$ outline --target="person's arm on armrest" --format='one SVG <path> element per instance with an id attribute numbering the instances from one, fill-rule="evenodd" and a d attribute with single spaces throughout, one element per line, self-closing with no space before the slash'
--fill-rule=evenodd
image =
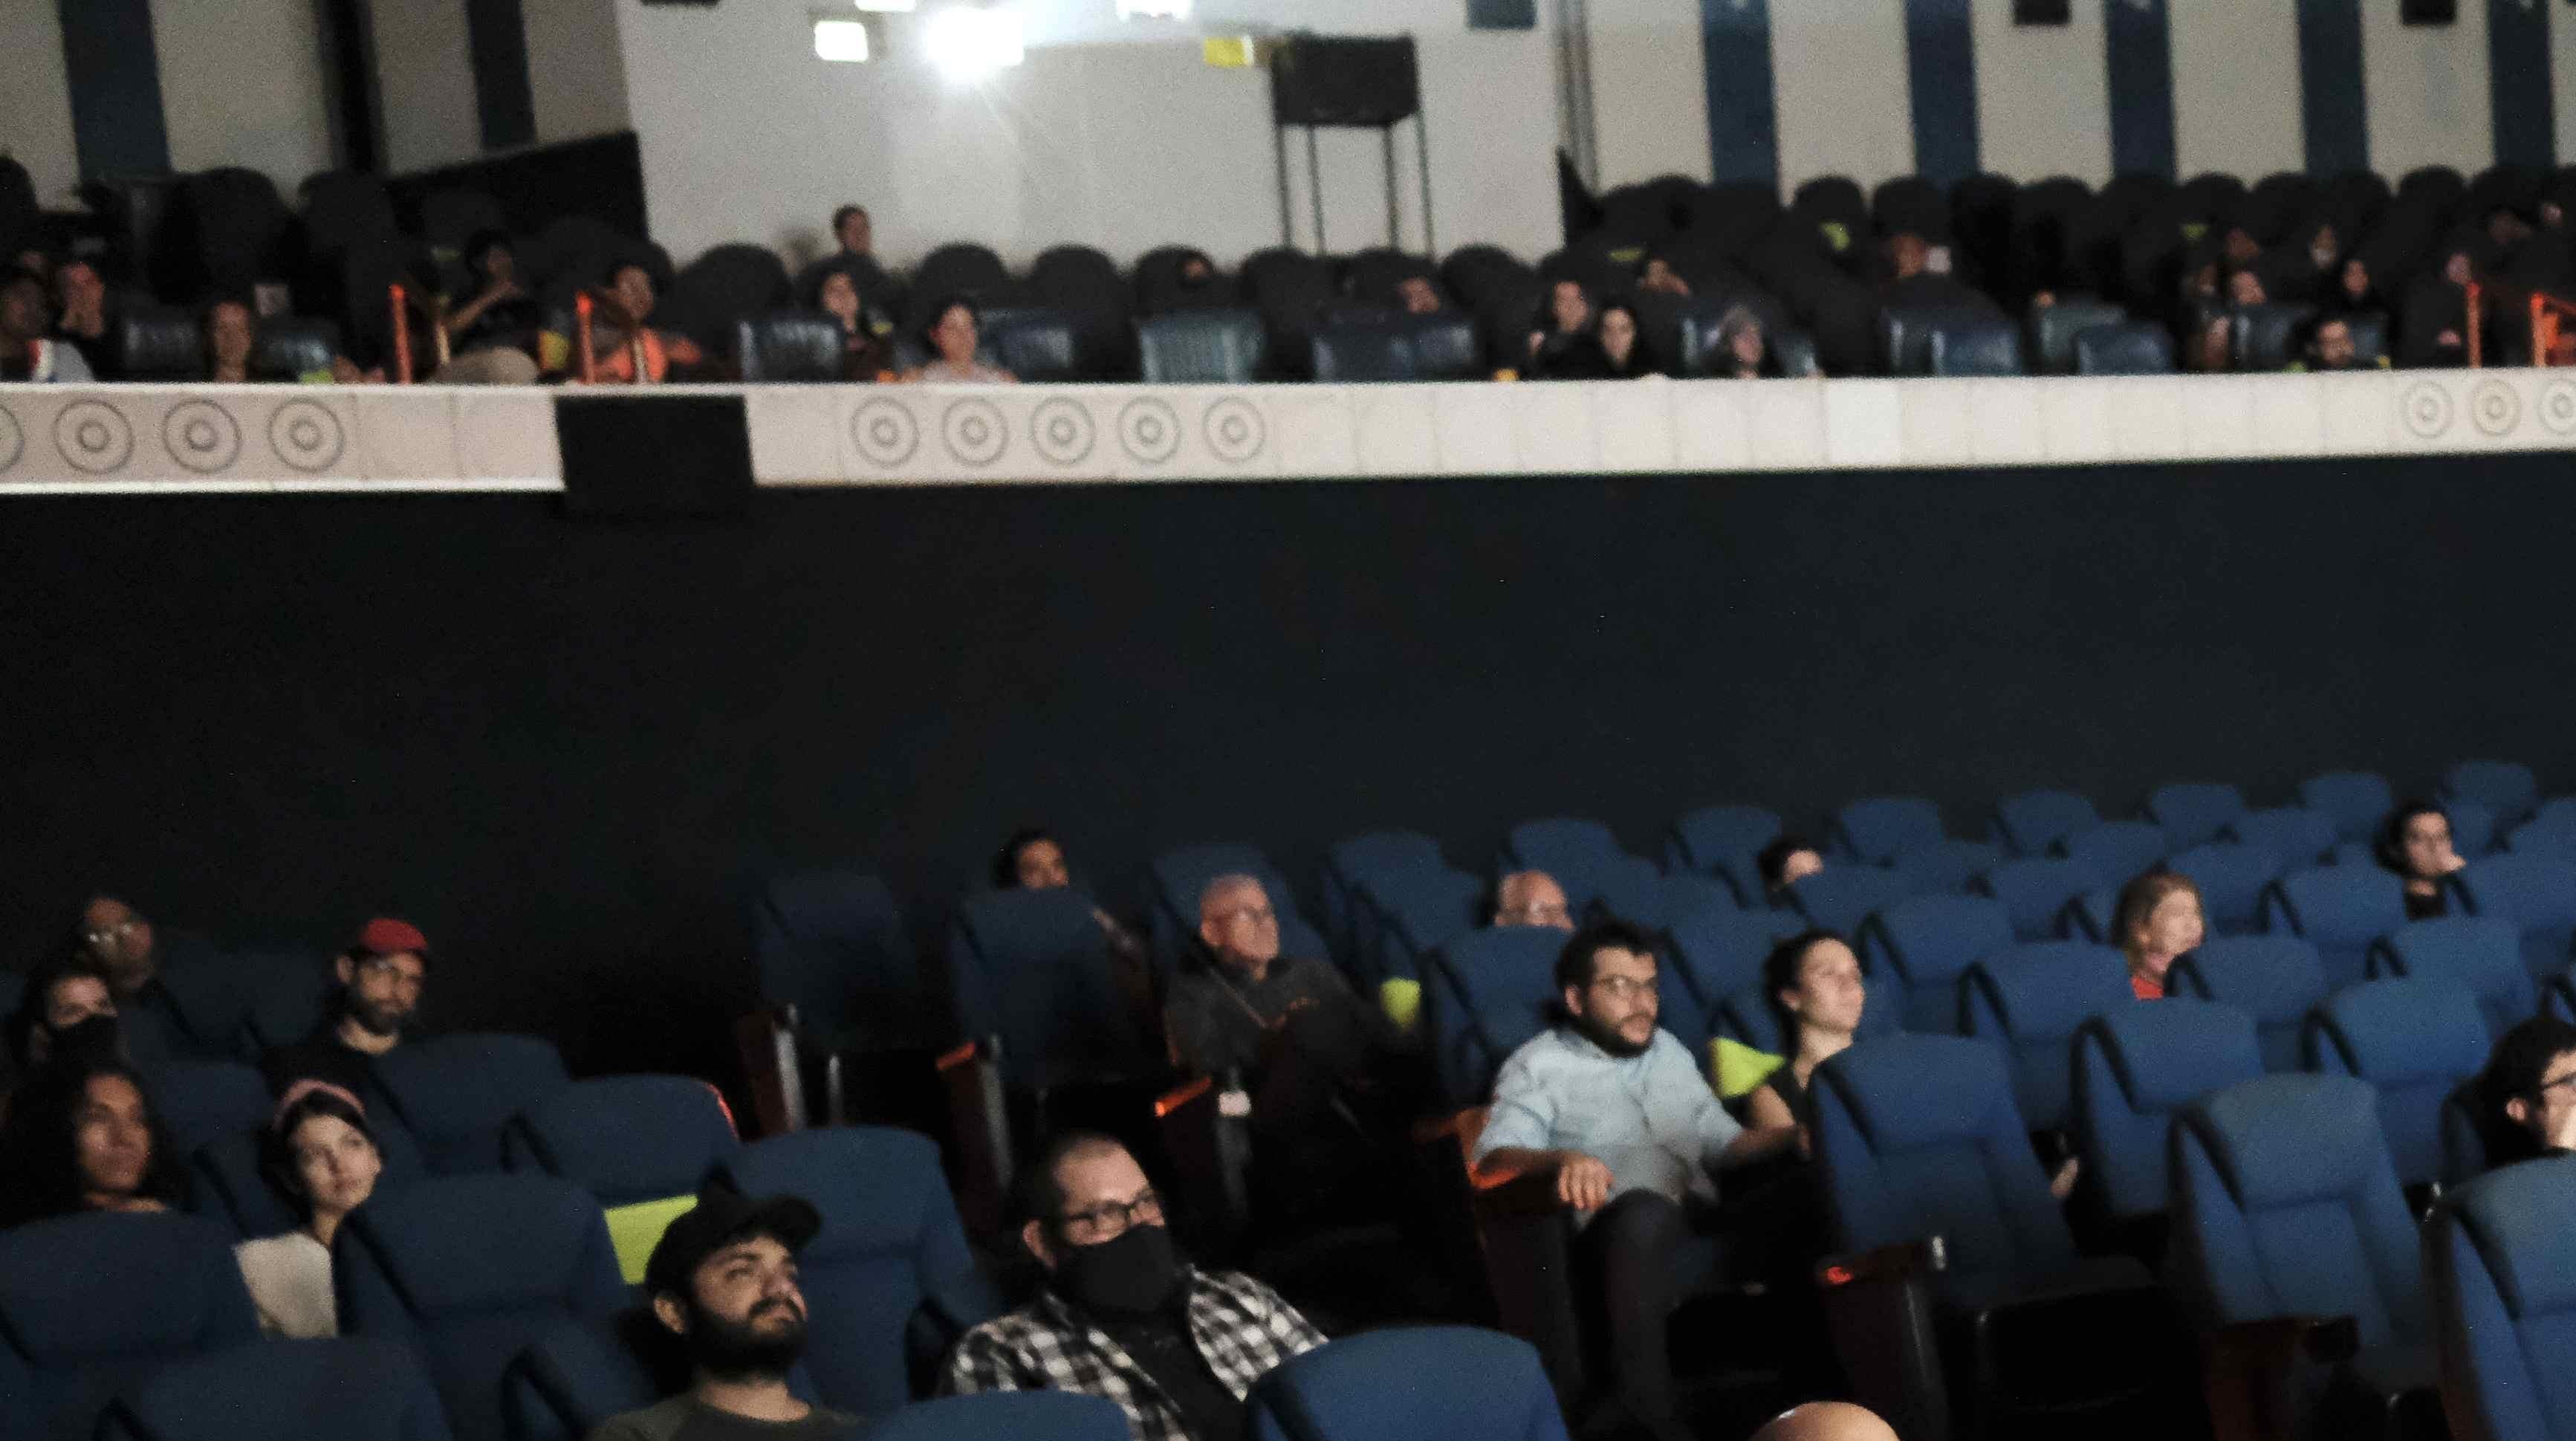
<path id="1" fill-rule="evenodd" d="M 1523 1173 L 1554 1173 L 1556 1198 L 1565 1205 L 1578 1210 L 1597 1210 L 1608 1201 L 1615 1179 L 1605 1162 L 1579 1151 L 1507 1147 L 1485 1152 L 1475 1167 L 1480 1180 Z"/>

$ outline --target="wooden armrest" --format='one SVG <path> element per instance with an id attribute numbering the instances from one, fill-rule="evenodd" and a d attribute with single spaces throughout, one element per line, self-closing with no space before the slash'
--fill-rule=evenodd
<path id="1" fill-rule="evenodd" d="M 1946 1270 L 1946 1245 L 1941 1237 L 1935 1236 L 1881 1247 L 1864 1253 L 1829 1256 L 1818 1263 L 1814 1275 L 1820 1287 L 1832 1289 L 1863 1282 L 1902 1281 Z"/>

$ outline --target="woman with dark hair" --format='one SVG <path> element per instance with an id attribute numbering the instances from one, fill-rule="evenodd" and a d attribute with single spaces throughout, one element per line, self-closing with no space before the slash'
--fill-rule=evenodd
<path id="1" fill-rule="evenodd" d="M 1795 1126 L 1802 1151 L 1811 1143 L 1814 1107 L 1809 1090 L 1815 1068 L 1852 1045 L 1866 1005 L 1866 988 L 1856 952 L 1840 934 L 1822 929 L 1807 931 L 1779 944 L 1766 958 L 1763 975 L 1764 997 L 1779 1020 L 1788 1058 L 1748 1100 L 1748 1123 L 1758 1129 Z"/>
<path id="2" fill-rule="evenodd" d="M 543 306 L 521 283 L 514 243 L 505 232 L 489 228 L 468 240 L 463 255 L 470 279 L 472 297 L 446 311 L 442 324 L 449 341 L 450 361 L 433 379 L 439 383 L 535 383 L 539 374 L 535 358 L 544 324 Z"/>
<path id="3" fill-rule="evenodd" d="M 1071 887 L 1069 864 L 1063 842 L 1048 828 L 1031 826 L 1014 831 L 995 855 L 990 872 L 996 889 L 1046 890 Z M 1113 976 L 1148 1023 L 1149 1032 L 1159 1021 L 1159 1007 L 1155 1004 L 1146 965 L 1146 947 L 1130 929 L 1096 903 L 1091 911 L 1113 955 Z"/>
<path id="4" fill-rule="evenodd" d="M 905 380 L 916 383 L 953 384 L 1015 384 L 1018 378 L 1006 369 L 985 364 L 978 358 L 980 315 L 970 298 L 957 294 L 943 299 L 930 313 L 931 320 L 922 337 L 924 345 L 936 357 L 906 374 Z"/>
<path id="5" fill-rule="evenodd" d="M 293 1200 L 304 1217 L 303 1227 L 285 1234 L 241 1243 L 235 1253 L 265 1333 L 297 1339 L 328 1338 L 338 1333 L 330 1248 L 341 1222 L 370 1197 L 382 1172 L 382 1159 L 359 1098 L 337 1085 L 309 1078 L 287 1088 L 261 1141 L 262 1169 L 271 1183 Z"/>
<path id="6" fill-rule="evenodd" d="M 866 303 L 858 266 L 829 262 L 809 273 L 803 306 L 827 314 L 838 324 L 842 338 L 842 379 L 849 381 L 873 381 L 893 364 L 885 339 L 893 327 Z"/>
<path id="7" fill-rule="evenodd" d="M 30 1074 L 61 1058 L 122 1055 L 123 1047 L 113 989 L 104 972 L 82 951 L 67 948 L 30 975 L 19 1004 L 7 1021 L 7 1047 L 21 1074 Z"/>
<path id="8" fill-rule="evenodd" d="M 1789 888 L 1797 882 L 1824 869 L 1823 853 L 1815 843 L 1797 835 L 1784 833 L 1765 845 L 1756 856 L 1756 868 L 1770 897 L 1775 903 L 1784 899 Z"/>
<path id="9" fill-rule="evenodd" d="M 1627 300 L 1615 300 L 1601 307 L 1596 325 L 1596 339 L 1601 349 L 1604 363 L 1601 379 L 1639 378 L 1666 374 L 1665 369 L 1644 345 L 1636 310 Z"/>
<path id="10" fill-rule="evenodd" d="M 1581 281 L 1560 278 L 1551 285 L 1546 303 L 1535 318 L 1528 343 L 1529 376 L 1540 379 L 1593 379 L 1607 373 L 1607 358 L 1594 331 L 1594 303 Z"/>
<path id="11" fill-rule="evenodd" d="M 40 1072 L 14 1097 L 4 1146 L 7 1198 L 0 1205 L 0 1224 L 9 1226 L 89 1211 L 164 1211 L 179 1205 L 185 1195 L 184 1176 L 137 1073 L 127 1062 L 111 1057 L 65 1058 Z"/>
<path id="12" fill-rule="evenodd" d="M 2403 881 L 2406 913 L 2410 920 L 2438 917 L 2447 913 L 2447 897 L 2442 882 L 2466 865 L 2454 848 L 2448 817 L 2435 805 L 2413 801 L 2398 808 L 2383 824 L 2373 849 L 2379 864 Z"/>
<path id="13" fill-rule="evenodd" d="M 2118 894 L 2113 925 L 2115 940 L 2127 960 L 2132 991 L 2140 999 L 2163 999 L 2165 976 L 2174 960 L 2199 946 L 2206 937 L 2205 909 L 2197 885 L 2187 876 L 2159 865 L 2130 880 Z"/>

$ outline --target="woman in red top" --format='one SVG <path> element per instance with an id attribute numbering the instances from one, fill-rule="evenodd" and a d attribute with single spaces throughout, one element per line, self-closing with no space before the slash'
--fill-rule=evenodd
<path id="1" fill-rule="evenodd" d="M 2191 878 L 2158 866 L 2134 878 L 2121 890 L 2115 910 L 2115 931 L 2127 960 L 2132 990 L 2139 999 L 2163 999 L 2166 974 L 2175 958 L 2200 946 L 2207 932 L 2201 895 Z"/>

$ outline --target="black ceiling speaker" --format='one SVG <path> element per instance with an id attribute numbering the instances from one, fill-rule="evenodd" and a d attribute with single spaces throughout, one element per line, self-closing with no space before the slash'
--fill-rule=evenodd
<path id="1" fill-rule="evenodd" d="M 2457 16 L 2457 0 L 2401 0 L 2400 11 L 2401 23 L 2407 25 L 2449 25 L 2455 23 Z"/>
<path id="2" fill-rule="evenodd" d="M 2021 26 L 2066 26 L 2071 24 L 2071 0 L 2013 0 L 2013 24 Z"/>
<path id="3" fill-rule="evenodd" d="M 1416 114 L 1420 104 L 1415 44 L 1410 36 L 1387 39 L 1296 35 L 1283 42 L 1271 61 L 1271 77 L 1275 121 L 1283 125 L 1385 127 Z"/>

